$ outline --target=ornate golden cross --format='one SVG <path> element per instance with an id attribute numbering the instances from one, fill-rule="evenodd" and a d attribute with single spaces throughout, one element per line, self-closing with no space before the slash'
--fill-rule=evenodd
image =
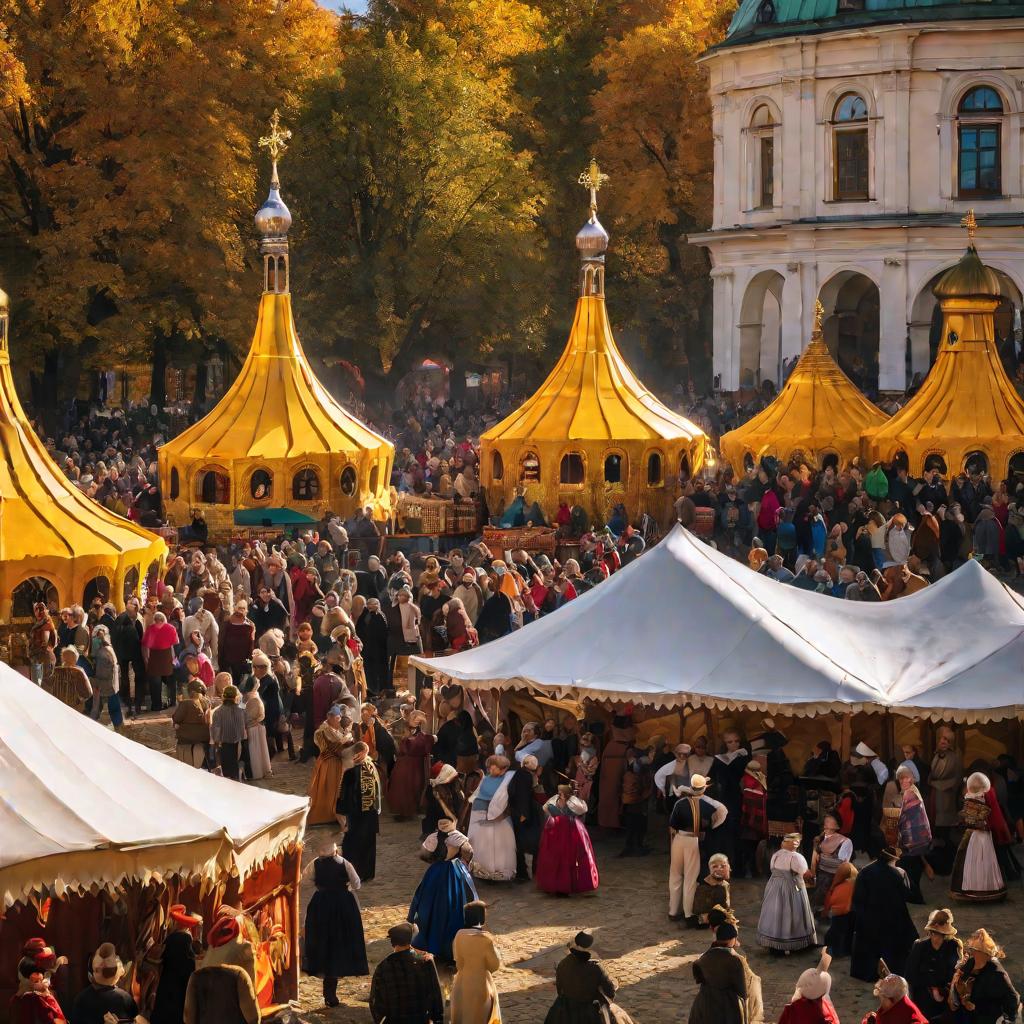
<path id="1" fill-rule="evenodd" d="M 966 215 L 961 221 L 961 226 L 967 230 L 969 240 L 969 244 L 973 246 L 977 230 L 978 224 L 975 215 L 974 210 L 970 209 Z"/>
<path id="2" fill-rule="evenodd" d="M 600 171 L 596 159 L 592 158 L 588 168 L 581 173 L 577 183 L 590 190 L 590 199 L 591 213 L 596 215 L 597 207 L 597 194 L 601 188 L 609 179 L 608 175 Z"/>
<path id="3" fill-rule="evenodd" d="M 279 111 L 276 107 L 270 120 L 270 130 L 269 134 L 260 138 L 258 143 L 261 148 L 266 148 L 271 156 L 273 167 L 272 179 L 277 184 L 277 164 L 279 159 L 286 151 L 288 142 L 292 137 L 292 133 L 289 129 L 281 127 Z"/>

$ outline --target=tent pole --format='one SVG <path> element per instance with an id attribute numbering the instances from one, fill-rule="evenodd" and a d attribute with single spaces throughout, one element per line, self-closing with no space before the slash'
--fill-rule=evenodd
<path id="1" fill-rule="evenodd" d="M 294 935 L 289 936 L 289 940 L 292 944 L 291 961 L 286 974 L 285 994 L 288 1000 L 297 1000 L 299 995 L 300 969 L 300 960 L 298 948 L 298 936 L 301 930 L 301 916 L 302 844 L 300 843 L 292 850 L 291 855 L 294 866 L 292 874 L 291 911 L 294 928 Z"/>
<path id="2" fill-rule="evenodd" d="M 849 761 L 852 743 L 852 713 L 846 712 L 841 715 L 840 746 L 840 753 L 841 759 L 844 764 Z"/>
<path id="3" fill-rule="evenodd" d="M 679 732 L 678 743 L 680 744 L 685 742 L 685 734 L 686 714 L 685 705 L 678 708 L 679 726 Z"/>

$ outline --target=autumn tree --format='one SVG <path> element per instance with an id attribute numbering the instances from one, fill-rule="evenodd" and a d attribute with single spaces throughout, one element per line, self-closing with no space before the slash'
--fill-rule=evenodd
<path id="1" fill-rule="evenodd" d="M 177 3 L 167 0 L 7 0 L 0 15 L 0 272 L 15 304 L 16 343 L 20 356 L 46 368 L 40 391 L 48 398 L 73 395 L 81 366 L 92 361 L 109 368 L 114 358 L 153 360 L 154 393 L 158 395 L 169 345 L 248 335 L 257 280 L 250 255 L 251 214 L 258 200 L 255 140 L 272 108 L 293 103 L 308 79 L 334 59 L 336 18 L 309 0 Z"/>
<path id="2" fill-rule="evenodd" d="M 729 0 L 673 0 L 661 20 L 635 28 L 609 44 L 594 66 L 605 82 L 593 97 L 593 121 L 600 133 L 598 147 L 604 164 L 618 187 L 608 190 L 607 206 L 623 236 L 616 247 L 624 281 L 622 322 L 646 340 L 652 358 L 682 366 L 704 386 L 710 384 L 710 282 L 704 250 L 686 243 L 686 234 L 709 227 L 713 198 L 713 152 L 710 103 L 706 75 L 697 58 L 722 37 L 735 4 Z"/>
<path id="3" fill-rule="evenodd" d="M 534 288 L 543 244 L 535 226 L 541 204 L 530 153 L 514 149 L 506 125 L 511 103 L 500 57 L 480 60 L 486 37 L 471 45 L 432 12 L 418 9 L 403 20 L 389 4 L 385 16 L 376 17 L 373 4 L 359 37 L 348 42 L 340 69 L 319 82 L 297 127 L 289 172 L 300 214 L 296 226 L 296 289 L 302 298 L 304 333 L 363 368 L 371 385 L 391 387 L 424 356 L 440 355 L 460 366 L 500 349 L 528 346 L 544 316 L 543 296 Z"/>

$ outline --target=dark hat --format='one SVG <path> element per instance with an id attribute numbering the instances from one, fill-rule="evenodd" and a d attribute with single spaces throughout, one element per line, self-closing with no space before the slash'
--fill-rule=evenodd
<path id="1" fill-rule="evenodd" d="M 594 942 L 593 933 L 585 929 L 578 932 L 567 947 L 572 951 L 589 953 L 592 949 Z"/>
<path id="2" fill-rule="evenodd" d="M 415 924 L 408 922 L 403 922 L 394 926 L 388 930 L 388 938 L 391 944 L 396 947 L 403 946 L 410 946 L 417 930 Z"/>
<path id="3" fill-rule="evenodd" d="M 715 933 L 716 941 L 723 942 L 738 938 L 738 930 L 734 924 L 727 922 L 718 926 Z"/>
<path id="4" fill-rule="evenodd" d="M 902 855 L 902 851 L 894 846 L 888 845 L 879 853 L 879 859 L 884 859 L 894 863 L 900 859 Z"/>

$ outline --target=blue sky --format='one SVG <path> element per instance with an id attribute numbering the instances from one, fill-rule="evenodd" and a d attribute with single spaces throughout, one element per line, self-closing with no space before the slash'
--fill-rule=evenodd
<path id="1" fill-rule="evenodd" d="M 343 6 L 353 12 L 360 13 L 365 10 L 365 0 L 319 0 L 322 5 L 333 10 L 340 10 Z"/>

